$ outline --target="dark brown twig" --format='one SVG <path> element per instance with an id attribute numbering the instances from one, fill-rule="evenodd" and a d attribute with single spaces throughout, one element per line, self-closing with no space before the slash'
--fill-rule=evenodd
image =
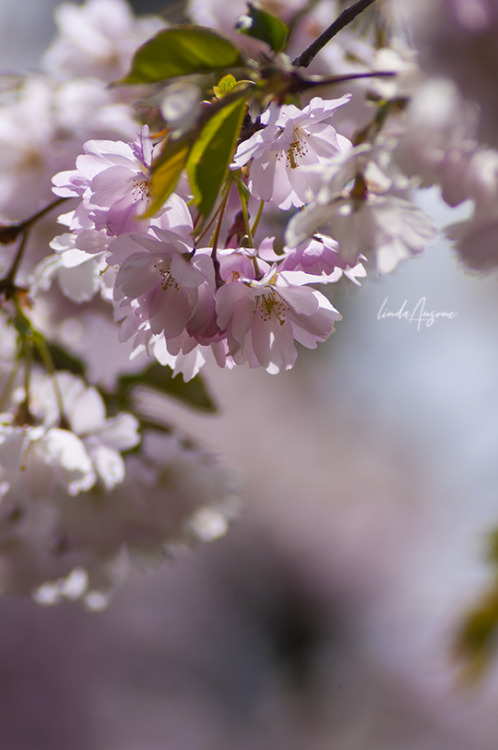
<path id="1" fill-rule="evenodd" d="M 298 67 L 307 67 L 322 48 L 340 31 L 355 19 L 361 13 L 376 0 L 357 0 L 357 2 L 344 10 L 332 24 L 305 50 L 297 57 L 293 61 L 293 66 Z"/>

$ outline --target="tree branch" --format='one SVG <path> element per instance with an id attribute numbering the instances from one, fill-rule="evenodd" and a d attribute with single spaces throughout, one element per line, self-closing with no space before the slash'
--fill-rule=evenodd
<path id="1" fill-rule="evenodd" d="M 322 48 L 341 30 L 350 23 L 362 12 L 376 0 L 358 0 L 355 4 L 345 9 L 331 25 L 305 50 L 296 58 L 294 59 L 292 64 L 296 67 L 307 67 Z"/>

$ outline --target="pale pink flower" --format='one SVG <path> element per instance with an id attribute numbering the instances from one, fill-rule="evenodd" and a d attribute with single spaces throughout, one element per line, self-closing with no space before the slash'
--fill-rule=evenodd
<path id="1" fill-rule="evenodd" d="M 261 279 L 234 277 L 233 281 L 222 286 L 216 293 L 216 305 L 218 325 L 226 331 L 229 353 L 237 365 L 246 363 L 251 367 L 263 367 L 271 374 L 292 368 L 297 356 L 296 341 L 309 348 L 315 348 L 318 342 L 325 341 L 333 331 L 335 322 L 342 317 L 321 293 L 307 286 L 310 277 L 296 270 L 280 273 L 271 268 Z"/>
<path id="2" fill-rule="evenodd" d="M 53 377 L 42 376 L 32 389 L 30 404 L 31 413 L 49 429 L 45 441 L 50 437 L 50 445 L 57 445 L 51 450 L 57 461 L 60 454 L 67 463 L 65 456 L 70 457 L 76 455 L 74 447 L 79 440 L 82 455 L 90 462 L 90 468 L 87 472 L 88 486 L 77 485 L 77 491 L 86 490 L 98 481 L 108 490 L 124 480 L 124 465 L 121 452 L 135 447 L 139 441 L 137 420 L 130 414 L 123 412 L 112 418 L 107 418 L 103 400 L 99 392 L 94 387 L 87 387 L 81 379 L 66 372 L 58 372 L 55 376 L 64 411 L 62 415 L 54 386 Z M 67 423 L 67 429 L 58 428 L 61 418 Z M 75 493 L 74 486 L 67 489 L 71 495 Z"/>
<path id="3" fill-rule="evenodd" d="M 465 161 L 460 182 L 460 189 L 473 203 L 472 215 L 466 220 L 446 228 L 446 234 L 455 244 L 455 248 L 460 258 L 467 267 L 475 270 L 485 272 L 498 267 L 498 151 L 487 148 L 476 148 L 475 152 Z"/>
<path id="4" fill-rule="evenodd" d="M 83 200 L 75 210 L 60 216 L 58 221 L 73 230 L 57 236 L 50 243 L 50 247 L 56 251 L 54 255 L 47 256 L 32 270 L 29 281 L 32 293 L 36 294 L 47 290 L 55 277 L 64 295 L 76 302 L 82 302 L 91 299 L 98 291 L 107 302 L 112 302 L 117 268 L 136 247 L 127 241 L 121 244 L 119 252 L 115 245 L 111 261 L 107 251 L 112 240 L 108 235 L 106 229 L 96 229 L 90 216 L 91 210 L 86 207 Z M 184 237 L 189 237 L 192 230 L 192 220 L 187 205 L 178 195 L 172 195 L 155 218 L 150 221 L 135 221 L 137 229 L 154 225 L 159 229 L 168 229 L 172 227 L 181 232 Z M 73 182 L 77 185 L 77 177 Z"/>
<path id="5" fill-rule="evenodd" d="M 76 302 L 84 302 L 90 300 L 98 291 L 107 302 L 112 300 L 112 289 L 114 282 L 114 275 L 105 260 L 105 249 L 108 238 L 103 231 L 99 232 L 89 230 L 79 235 L 72 233 L 65 233 L 54 238 L 50 243 L 50 247 L 56 252 L 52 255 L 48 255 L 33 269 L 28 280 L 31 294 L 35 296 L 48 290 L 53 280 L 57 279 L 60 289 L 65 296 Z M 102 239 L 102 250 L 90 253 L 76 246 L 90 233 L 92 241 L 96 237 Z M 91 247 L 95 247 L 94 241 Z"/>
<path id="6" fill-rule="evenodd" d="M 375 162 L 389 156 L 388 152 L 376 151 L 370 146 L 362 145 L 332 159 L 321 169 L 311 168 L 315 198 L 297 214 L 293 216 L 286 230 L 286 244 L 295 248 L 322 227 L 338 244 L 338 249 L 343 262 L 353 267 L 361 256 L 372 259 L 377 271 L 382 274 L 392 272 L 399 262 L 423 251 L 435 238 L 437 233 L 433 223 L 425 213 L 408 199 L 398 194 L 404 192 L 396 182 L 397 174 L 393 178 Z"/>
<path id="7" fill-rule="evenodd" d="M 169 231 L 154 228 L 154 235 L 136 234 L 122 235 L 111 243 L 108 262 L 119 266 L 115 284 L 116 314 L 119 319 L 125 316 L 122 322 L 122 336 L 124 340 L 142 332 L 136 342 L 146 345 L 153 334 L 161 334 L 171 343 L 178 337 L 184 337 L 178 351 L 174 352 L 169 348 L 171 354 L 190 349 L 210 338 L 209 329 L 214 327 L 213 334 L 219 333 L 214 323 L 214 301 L 215 279 L 213 262 L 209 254 L 200 252 L 193 253 L 193 249 L 181 236 Z"/>
<path id="8" fill-rule="evenodd" d="M 17 501 L 48 498 L 58 489 L 71 496 L 87 491 L 97 484 L 109 490 L 124 480 L 124 464 L 121 453 L 136 446 L 139 441 L 137 420 L 130 414 L 123 412 L 112 418 L 107 418 L 102 398 L 95 388 L 87 387 L 81 379 L 66 372 L 58 372 L 53 376 L 41 375 L 35 371 L 31 375 L 29 406 L 34 425 L 15 426 L 10 415 L 4 415 L 4 423 L 0 425 L 0 469 L 12 495 Z M 18 402 L 24 400 L 24 388 L 15 393 Z"/>
<path id="9" fill-rule="evenodd" d="M 56 174 L 53 178 L 53 192 L 62 197 L 81 197 L 83 202 L 83 207 L 97 230 L 105 229 L 109 235 L 117 235 L 126 232 L 133 231 L 137 228 L 136 217 L 145 212 L 149 204 L 151 195 L 150 184 L 150 171 L 152 156 L 152 145 L 148 138 L 148 129 L 144 127 L 140 135 L 131 144 L 120 141 L 87 141 L 84 145 L 84 154 L 79 156 L 76 161 L 76 169 Z"/>
<path id="10" fill-rule="evenodd" d="M 302 238 L 324 224 L 338 242 L 340 254 L 344 262 L 351 266 L 356 264 L 360 256 L 373 257 L 375 266 L 380 274 L 391 273 L 401 261 L 421 252 L 435 239 L 437 233 L 432 222 L 425 213 L 411 202 L 395 195 L 381 195 L 371 194 L 359 202 L 351 198 L 341 197 L 336 198 L 329 204 L 311 204 L 305 208 L 303 212 L 292 219 L 289 225 L 287 237 L 290 244 L 301 242 Z"/>
<path id="11" fill-rule="evenodd" d="M 294 248 L 284 246 L 281 253 L 276 253 L 273 249 L 273 238 L 267 238 L 259 245 L 258 256 L 269 262 L 275 262 L 279 264 L 279 270 L 300 270 L 316 278 L 310 279 L 310 283 L 332 283 L 338 280 L 344 275 L 356 284 L 360 283 L 357 279 L 366 275 L 364 267 L 359 262 L 351 268 L 341 256 L 338 247 L 338 243 L 330 237 L 316 232 L 310 239 L 305 240 Z"/>
<path id="12" fill-rule="evenodd" d="M 81 439 L 69 430 L 56 427 L 34 426 L 17 426 L 4 424 L 0 426 L 0 465 L 2 469 L 3 479 L 7 484 L 9 489 L 20 502 L 37 497 L 41 499 L 49 497 L 59 486 L 71 496 L 90 489 L 95 484 L 97 477 L 92 461 Z"/>
<path id="13" fill-rule="evenodd" d="M 175 339 L 167 341 L 163 335 L 147 336 L 147 344 L 143 349 L 147 351 L 162 365 L 170 367 L 174 376 L 181 373 L 185 382 L 187 382 L 197 375 L 206 363 L 210 353 L 210 347 L 202 346 L 199 345 L 189 336 L 185 332 Z M 168 351 L 171 347 L 172 352 Z"/>
<path id="14" fill-rule="evenodd" d="M 261 123 L 264 127 L 238 146 L 231 168 L 239 168 L 250 162 L 249 188 L 253 196 L 262 200 L 273 202 L 282 209 L 302 206 L 308 199 L 309 181 L 302 167 L 318 164 L 340 152 L 351 147 L 350 140 L 339 134 L 329 122 L 336 109 L 349 101 L 350 95 L 345 95 L 339 99 L 326 101 L 316 96 L 302 111 L 293 105 L 278 106 L 273 102 L 261 118 Z"/>

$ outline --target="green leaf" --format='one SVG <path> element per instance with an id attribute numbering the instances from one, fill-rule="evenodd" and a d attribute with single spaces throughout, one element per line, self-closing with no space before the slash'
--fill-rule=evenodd
<path id="1" fill-rule="evenodd" d="M 494 529 L 492 533 L 489 535 L 488 544 L 488 557 L 493 563 L 498 564 L 498 529 Z"/>
<path id="2" fill-rule="evenodd" d="M 202 216 L 207 217 L 215 204 L 219 191 L 228 171 L 229 164 L 233 156 L 244 118 L 246 109 L 246 103 L 244 99 L 239 99 L 222 108 L 206 122 L 192 148 L 187 163 L 187 169 L 196 206 Z"/>
<path id="3" fill-rule="evenodd" d="M 241 17 L 236 25 L 237 30 L 241 33 L 267 43 L 276 53 L 285 49 L 288 37 L 289 30 L 287 25 L 274 15 L 249 2 L 247 2 L 248 13 Z"/>
<path id="4" fill-rule="evenodd" d="M 496 585 L 484 594 L 480 602 L 469 612 L 465 616 L 456 634 L 454 642 L 454 652 L 462 661 L 466 678 L 471 680 L 482 675 L 491 662 L 492 655 L 498 644 L 498 585 Z"/>
<path id="5" fill-rule="evenodd" d="M 133 84 L 159 82 L 170 78 L 192 74 L 208 73 L 222 69 L 243 65 L 243 61 L 237 48 L 228 40 L 211 30 L 200 26 L 185 25 L 165 29 L 140 47 L 134 55 L 130 72 L 125 78 L 116 83 L 123 84 Z"/>
<path id="6" fill-rule="evenodd" d="M 173 397 L 194 408 L 208 412 L 215 413 L 218 409 L 201 376 L 197 375 L 185 384 L 183 377 L 173 377 L 171 368 L 154 363 L 138 373 L 122 375 L 119 379 L 117 389 L 119 399 L 123 402 L 128 402 L 130 391 L 138 387 L 145 387 L 167 396 Z"/>
<path id="7" fill-rule="evenodd" d="M 164 203 L 174 190 L 182 171 L 186 164 L 191 148 L 191 143 L 189 139 L 182 138 L 178 140 L 167 141 L 160 154 L 153 164 L 151 180 L 152 198 L 152 202 L 147 210 L 143 215 L 143 219 L 152 216 Z"/>

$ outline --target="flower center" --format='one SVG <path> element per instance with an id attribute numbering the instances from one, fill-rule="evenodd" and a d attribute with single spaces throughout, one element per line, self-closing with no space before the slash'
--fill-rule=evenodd
<path id="1" fill-rule="evenodd" d="M 147 201 L 152 197 L 152 191 L 150 181 L 148 178 L 135 178 L 131 181 L 132 187 L 132 193 L 135 201 Z"/>
<path id="2" fill-rule="evenodd" d="M 284 324 L 287 311 L 289 307 L 274 291 L 270 290 L 261 295 L 258 299 L 257 303 L 261 318 L 265 322 L 271 321 L 270 320 L 273 314 L 278 321 L 280 325 Z"/>
<path id="3" fill-rule="evenodd" d="M 170 262 L 166 260 L 161 263 L 155 263 L 153 267 L 158 271 L 161 277 L 161 287 L 163 291 L 167 291 L 168 288 L 173 289 L 179 291 L 180 288 L 178 282 L 171 276 L 170 269 Z"/>
<path id="4" fill-rule="evenodd" d="M 300 128 L 294 128 L 294 138 L 286 152 L 287 160 L 287 166 L 293 169 L 298 168 L 299 160 L 308 153 L 308 147 Z"/>

